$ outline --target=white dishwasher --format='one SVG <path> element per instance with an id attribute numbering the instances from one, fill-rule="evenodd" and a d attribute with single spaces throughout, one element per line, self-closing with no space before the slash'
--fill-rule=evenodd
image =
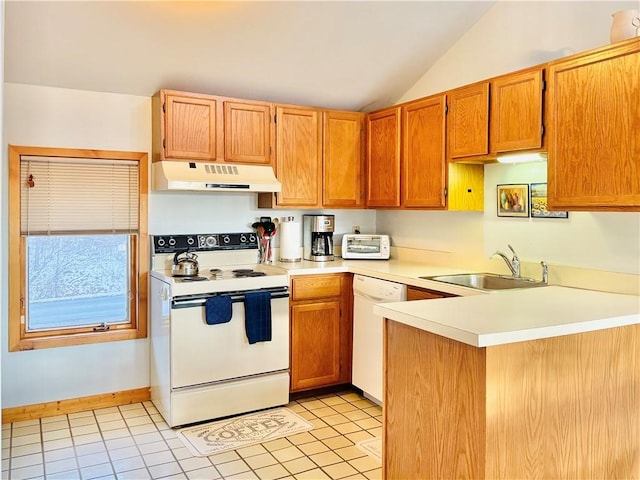
<path id="1" fill-rule="evenodd" d="M 354 307 L 352 383 L 363 391 L 367 397 L 381 404 L 383 397 L 383 317 L 373 314 L 374 304 L 405 301 L 407 289 L 405 285 L 360 275 L 354 275 L 353 283 Z"/>

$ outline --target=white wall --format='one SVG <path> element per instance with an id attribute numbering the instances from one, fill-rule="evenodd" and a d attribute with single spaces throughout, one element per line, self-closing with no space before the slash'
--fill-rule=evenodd
<path id="1" fill-rule="evenodd" d="M 140 151 L 149 151 L 151 142 L 150 98 L 87 92 L 22 85 L 4 84 L 4 141 L 2 151 L 7 152 L 7 144 L 30 146 L 64 147 Z M 3 408 L 144 387 L 149 385 L 148 343 L 147 339 L 9 353 L 7 339 L 8 321 L 5 309 L 2 316 L 2 404 Z M 6 192 L 7 178 L 7 162 L 3 160 L 2 190 Z M 7 286 L 2 283 L 3 310 L 7 304 Z M 2 231 L 7 232 L 7 215 L 3 215 Z M 7 242 L 3 241 L 3 260 L 7 254 Z"/>
<path id="2" fill-rule="evenodd" d="M 510 242 L 523 260 L 534 261 L 544 260 L 557 264 L 640 275 L 640 213 L 601 213 L 571 212 L 567 220 L 547 219 L 498 218 L 496 212 L 496 185 L 504 183 L 533 183 L 546 181 L 546 162 L 526 165 L 485 165 L 485 215 L 469 213 L 463 216 L 456 212 L 377 212 L 377 230 L 393 232 L 394 245 L 460 253 L 477 252 L 486 258 L 497 249 L 505 251 Z M 537 64 L 573 53 L 608 44 L 612 13 L 623 8 L 638 8 L 639 2 L 499 2 L 471 29 L 400 99 L 399 103 Z"/>
<path id="3" fill-rule="evenodd" d="M 640 274 L 640 214 L 621 212 L 610 213 L 570 212 L 568 219 L 548 218 L 515 218 L 497 217 L 497 200 L 496 185 L 518 183 L 545 183 L 547 177 L 546 162 L 533 162 L 535 163 L 505 165 L 493 164 L 485 166 L 484 253 L 487 257 L 498 249 L 507 252 L 507 242 L 514 247 L 522 259 L 533 261 L 545 260 L 550 264 L 557 264 L 623 273 Z"/>
<path id="4" fill-rule="evenodd" d="M 640 1 L 549 1 L 499 1 L 449 50 L 397 101 L 400 103 L 524 68 L 539 64 L 565 56 L 608 44 L 613 12 L 624 9 L 639 8 Z"/>
<path id="5" fill-rule="evenodd" d="M 151 138 L 151 98 L 14 84 L 4 84 L 4 136 L 3 153 L 7 151 L 7 144 L 37 146 L 143 151 L 150 152 Z M 2 406 L 10 407 L 145 387 L 149 385 L 148 339 L 22 352 L 8 352 L 7 331 L 7 301 L 6 272 L 3 271 L 2 298 Z M 151 192 L 149 202 L 149 230 L 150 234 L 173 233 L 203 233 L 251 231 L 250 225 L 262 215 L 277 216 L 293 215 L 301 222 L 303 213 L 315 213 L 319 211 L 297 211 L 257 210 L 255 194 Z M 375 229 L 375 211 L 326 211 L 336 215 L 336 241 L 354 225 L 360 225 L 363 232 Z M 7 260 L 7 216 L 4 208 L 2 228 L 2 263 Z M 8 169 L 3 157 L 2 170 L 2 192 L 6 192 Z"/>
<path id="6" fill-rule="evenodd" d="M 7 251 L 8 239 L 7 230 L 3 223 L 0 229 L 0 269 L 0 320 L 7 317 L 8 309 L 7 297 L 8 293 L 6 288 L 8 276 L 7 267 Z M 4 0 L 0 0 L 0 85 L 4 84 L 4 17 L 5 5 Z M 0 206 L 1 218 L 7 218 L 7 191 L 4 187 L 6 183 L 2 182 L 0 190 Z M 6 149 L 0 150 L 0 179 L 6 178 L 8 174 L 8 168 L 5 161 Z M 3 116 L 0 114 L 0 145 L 5 145 L 2 140 L 3 130 Z M 2 373 L 0 368 L 0 410 L 2 407 Z M 0 88 L 0 112 L 2 112 L 3 104 L 3 90 Z M 2 331 L 0 333 L 0 340 L 3 336 Z"/>

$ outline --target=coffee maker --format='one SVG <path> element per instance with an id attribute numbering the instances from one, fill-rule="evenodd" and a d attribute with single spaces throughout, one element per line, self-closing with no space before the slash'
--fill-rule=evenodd
<path id="1" fill-rule="evenodd" d="M 303 215 L 303 255 L 304 259 L 318 262 L 334 260 L 333 247 L 334 215 Z"/>

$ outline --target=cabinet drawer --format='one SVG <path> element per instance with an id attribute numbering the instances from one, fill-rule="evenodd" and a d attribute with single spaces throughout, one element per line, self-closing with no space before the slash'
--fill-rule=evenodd
<path id="1" fill-rule="evenodd" d="M 341 295 L 341 275 L 306 275 L 292 277 L 291 284 L 291 299 L 295 301 L 316 299 L 326 297 L 337 297 Z"/>
<path id="2" fill-rule="evenodd" d="M 458 296 L 453 294 L 412 286 L 408 286 L 407 291 L 407 301 L 419 300 L 445 298 Z"/>

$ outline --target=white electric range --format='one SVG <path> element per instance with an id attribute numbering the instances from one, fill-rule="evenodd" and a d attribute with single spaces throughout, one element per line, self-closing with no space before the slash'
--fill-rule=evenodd
<path id="1" fill-rule="evenodd" d="M 227 234 L 163 235 L 152 237 L 150 294 L 151 384 L 151 399 L 168 424 L 173 427 L 286 404 L 289 400 L 289 338 L 288 277 L 286 271 L 272 265 L 256 263 L 258 256 L 257 239 L 254 233 L 231 233 Z M 245 293 L 256 292 L 269 292 L 270 300 L 271 340 L 249 344 L 245 325 Z M 232 304 L 231 321 L 211 325 L 206 322 L 205 304 L 209 298 L 222 295 L 230 297 Z M 198 256 L 198 275 L 190 277 L 174 277 L 171 269 L 177 254 L 188 251 Z"/>

